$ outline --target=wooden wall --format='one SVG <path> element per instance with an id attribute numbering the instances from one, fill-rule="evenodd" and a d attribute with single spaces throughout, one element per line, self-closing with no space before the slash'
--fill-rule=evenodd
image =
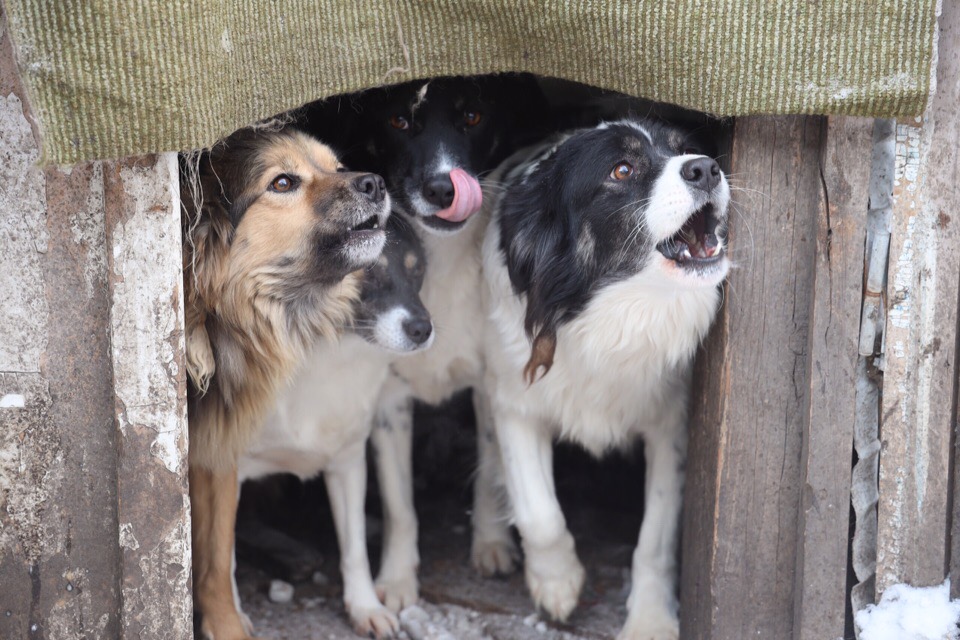
<path id="1" fill-rule="evenodd" d="M 176 154 L 169 154 L 63 168 L 38 168 L 39 148 L 27 99 L 18 80 L 0 6 L 0 287 L 3 301 L 0 305 L 0 638 L 192 638 L 189 517 L 186 480 L 186 422 L 179 212 Z"/>
<path id="2" fill-rule="evenodd" d="M 91 164 L 68 169 L 37 169 L 38 140 L 0 17 L 0 284 L 5 296 L 0 324 L 0 638 L 191 637 L 191 619 L 179 218 L 174 154 Z M 797 639 L 826 640 L 849 636 L 846 624 L 851 473 L 857 405 L 858 360 L 873 122 L 851 117 L 744 117 L 735 124 L 727 167 L 736 188 L 731 233 L 734 262 L 722 311 L 698 365 L 684 520 L 681 591 L 683 640 Z M 938 584 L 950 572 L 955 594 L 960 590 L 960 491 L 954 479 L 960 270 L 960 61 L 960 13 L 954 3 L 943 3 L 937 93 L 923 118 L 898 122 L 889 272 L 886 285 L 880 409 L 876 416 L 881 445 L 875 562 L 877 596 L 893 583 Z"/>
<path id="3" fill-rule="evenodd" d="M 960 498 L 955 482 L 958 375 L 958 286 L 960 282 L 960 84 L 960 13 L 955 3 L 944 3 L 939 42 L 938 90 L 924 117 L 896 122 L 894 157 L 880 171 L 893 171 L 887 227 L 873 232 L 890 235 L 886 285 L 879 290 L 883 344 L 869 357 L 858 356 L 866 258 L 865 241 L 869 206 L 872 121 L 830 117 L 744 118 L 736 121 L 728 167 L 734 179 L 737 215 L 732 219 L 732 251 L 737 265 L 726 288 L 726 302 L 698 365 L 684 520 L 681 595 L 683 640 L 763 638 L 828 639 L 852 637 L 847 611 L 854 428 L 872 429 L 879 451 L 879 473 L 869 464 L 859 467 L 859 483 L 873 483 L 874 513 L 869 491 L 859 493 L 865 537 L 858 548 L 857 567 L 868 575 L 859 588 L 869 601 L 893 584 L 936 585 L 952 574 L 955 598 L 960 588 Z M 871 408 L 869 394 L 878 392 L 880 401 Z M 860 453 L 875 456 L 868 441 Z"/>

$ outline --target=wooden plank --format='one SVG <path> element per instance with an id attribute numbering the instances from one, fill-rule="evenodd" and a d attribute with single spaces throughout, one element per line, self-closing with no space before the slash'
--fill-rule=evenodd
<path id="1" fill-rule="evenodd" d="M 957 187 L 960 135 L 960 61 L 960 7 L 947 1 L 940 22 L 938 89 L 922 118 L 898 121 L 892 229 L 888 274 L 881 417 L 880 496 L 878 511 L 877 598 L 887 586 L 903 581 L 919 586 L 942 583 L 950 564 L 951 484 L 950 478 L 953 436 L 956 420 L 954 395 L 956 376 L 958 275 L 960 271 L 960 192 Z"/>
<path id="2" fill-rule="evenodd" d="M 106 291 L 101 167 L 98 162 L 67 170 L 38 168 L 40 151 L 27 99 L 19 82 L 0 4 L 0 288 L 4 299 L 0 306 L 0 638 L 40 638 L 117 637 L 118 541 L 109 533 L 116 522 L 115 448 L 108 334 L 109 304 Z"/>
<path id="3" fill-rule="evenodd" d="M 808 422 L 803 436 L 802 463 L 802 498 L 798 536 L 794 638 L 801 640 L 826 640 L 844 637 L 846 607 L 852 448 L 857 405 L 856 396 L 860 323 L 863 289 L 864 257 L 869 190 L 873 119 L 835 117 L 828 120 L 822 152 L 821 168 L 824 197 L 820 200 L 814 261 L 810 266 L 814 271 L 809 337 L 809 387 Z"/>
<path id="4" fill-rule="evenodd" d="M 809 395 L 808 348 L 818 216 L 822 187 L 819 162 L 825 120 L 817 117 L 751 117 L 736 121 L 730 167 L 737 188 L 731 227 L 732 256 L 737 264 L 728 281 L 726 301 L 697 368 L 685 502 L 681 588 L 681 637 L 691 639 L 789 638 L 794 634 L 794 582 L 797 558 L 797 528 L 801 497 L 801 446 Z"/>
<path id="5" fill-rule="evenodd" d="M 192 638 L 191 560 L 189 506 L 187 479 L 187 437 L 179 195 L 177 158 L 174 153 L 116 161 L 105 165 L 105 201 L 107 216 L 108 276 L 110 286 L 112 363 L 119 456 L 117 467 L 119 503 L 118 512 L 122 606 L 120 613 L 122 638 L 160 637 Z"/>

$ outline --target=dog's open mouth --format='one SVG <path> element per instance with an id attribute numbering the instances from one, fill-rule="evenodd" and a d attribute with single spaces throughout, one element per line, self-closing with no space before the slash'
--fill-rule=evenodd
<path id="1" fill-rule="evenodd" d="M 723 231 L 716 213 L 715 205 L 707 203 L 692 214 L 676 234 L 658 244 L 657 249 L 662 255 L 682 266 L 702 266 L 719 261 L 723 256 L 723 249 L 722 245 Z"/>
<path id="2" fill-rule="evenodd" d="M 369 217 L 359 224 L 350 229 L 351 234 L 367 232 L 380 230 L 381 228 L 379 217 L 376 213 Z"/>

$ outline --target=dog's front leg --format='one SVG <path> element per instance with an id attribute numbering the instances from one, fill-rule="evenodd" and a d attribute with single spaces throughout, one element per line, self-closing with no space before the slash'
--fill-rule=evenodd
<path id="1" fill-rule="evenodd" d="M 687 438 L 684 415 L 676 415 L 666 429 L 649 435 L 645 439 L 645 454 L 647 465 L 645 500 L 645 510 L 637 547 L 633 555 L 631 581 L 627 621 L 617 640 L 677 640 L 679 633 L 676 592 L 676 555 L 684 476 L 683 469 L 686 454 Z"/>
<path id="2" fill-rule="evenodd" d="M 552 442 L 549 433 L 536 421 L 517 412 L 497 412 L 495 414 L 497 433 L 507 480 L 507 486 L 525 554 L 525 572 L 527 585 L 536 604 L 557 620 L 565 620 L 576 606 L 585 578 L 585 572 L 576 555 L 574 541 L 566 527 L 565 520 L 555 493 L 552 466 Z"/>
<path id="3" fill-rule="evenodd" d="M 344 586 L 344 603 L 358 634 L 366 636 L 372 633 L 378 638 L 389 638 L 399 631 L 399 623 L 395 615 L 382 605 L 377 597 L 372 580 L 366 544 L 364 503 L 366 490 L 365 442 L 361 442 L 339 455 L 336 463 L 326 470 L 324 476 L 334 518 L 341 555 L 341 569 Z"/>
<path id="4" fill-rule="evenodd" d="M 418 541 L 418 525 L 413 498 L 412 453 L 413 427 L 413 401 L 407 384 L 392 374 L 386 382 L 380 396 L 374 428 L 371 435 L 384 513 L 384 535 L 381 565 L 376 584 L 378 595 L 390 610 L 397 611 L 418 601 L 417 571 L 419 564 Z"/>
<path id="5" fill-rule="evenodd" d="M 473 397 L 477 428 L 478 469 L 474 484 L 473 527 L 473 539 L 471 553 L 472 564 L 479 574 L 485 577 L 513 572 L 519 560 L 519 553 L 508 526 L 509 515 L 505 500 L 504 473 L 489 398 L 484 389 L 478 386 L 474 388 Z"/>
<path id="6" fill-rule="evenodd" d="M 194 591 L 196 606 L 201 616 L 201 631 L 205 638 L 216 640 L 250 640 L 249 635 L 235 604 L 233 586 L 234 529 L 236 517 L 238 484 L 236 466 L 223 470 L 213 471 L 191 464 L 189 472 L 192 520 L 194 579 Z"/>

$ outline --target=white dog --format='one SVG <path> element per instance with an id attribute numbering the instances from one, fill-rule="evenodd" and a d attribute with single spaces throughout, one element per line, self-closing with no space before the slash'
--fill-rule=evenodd
<path id="1" fill-rule="evenodd" d="M 364 505 L 367 473 L 365 450 L 379 395 L 395 355 L 426 349 L 433 342 L 432 322 L 418 294 L 425 269 L 425 256 L 415 235 L 408 225 L 392 215 L 388 224 L 387 244 L 378 263 L 366 271 L 353 333 L 346 334 L 338 344 L 323 344 L 317 348 L 302 371 L 280 395 L 276 408 L 239 463 L 240 481 L 285 471 L 306 479 L 323 472 L 331 504 L 341 555 L 345 607 L 358 633 L 384 639 L 400 631 L 397 617 L 381 604 L 374 589 L 366 546 Z"/>
<path id="2" fill-rule="evenodd" d="M 488 284 L 487 379 L 509 494 L 525 552 L 526 581 L 536 604 L 557 619 L 566 619 L 576 605 L 585 576 L 555 494 L 552 465 L 552 439 L 575 441 L 596 456 L 643 438 L 647 462 L 645 514 L 634 556 L 627 619 L 619 640 L 675 640 L 678 636 L 675 557 L 687 440 L 687 391 L 694 354 L 713 320 L 721 298 L 718 286 L 730 268 L 724 249 L 729 187 L 716 162 L 702 154 L 683 131 L 651 122 L 620 121 L 565 135 L 552 143 L 507 159 L 492 180 L 505 188 L 484 197 L 493 214 L 483 246 L 483 272 Z"/>

